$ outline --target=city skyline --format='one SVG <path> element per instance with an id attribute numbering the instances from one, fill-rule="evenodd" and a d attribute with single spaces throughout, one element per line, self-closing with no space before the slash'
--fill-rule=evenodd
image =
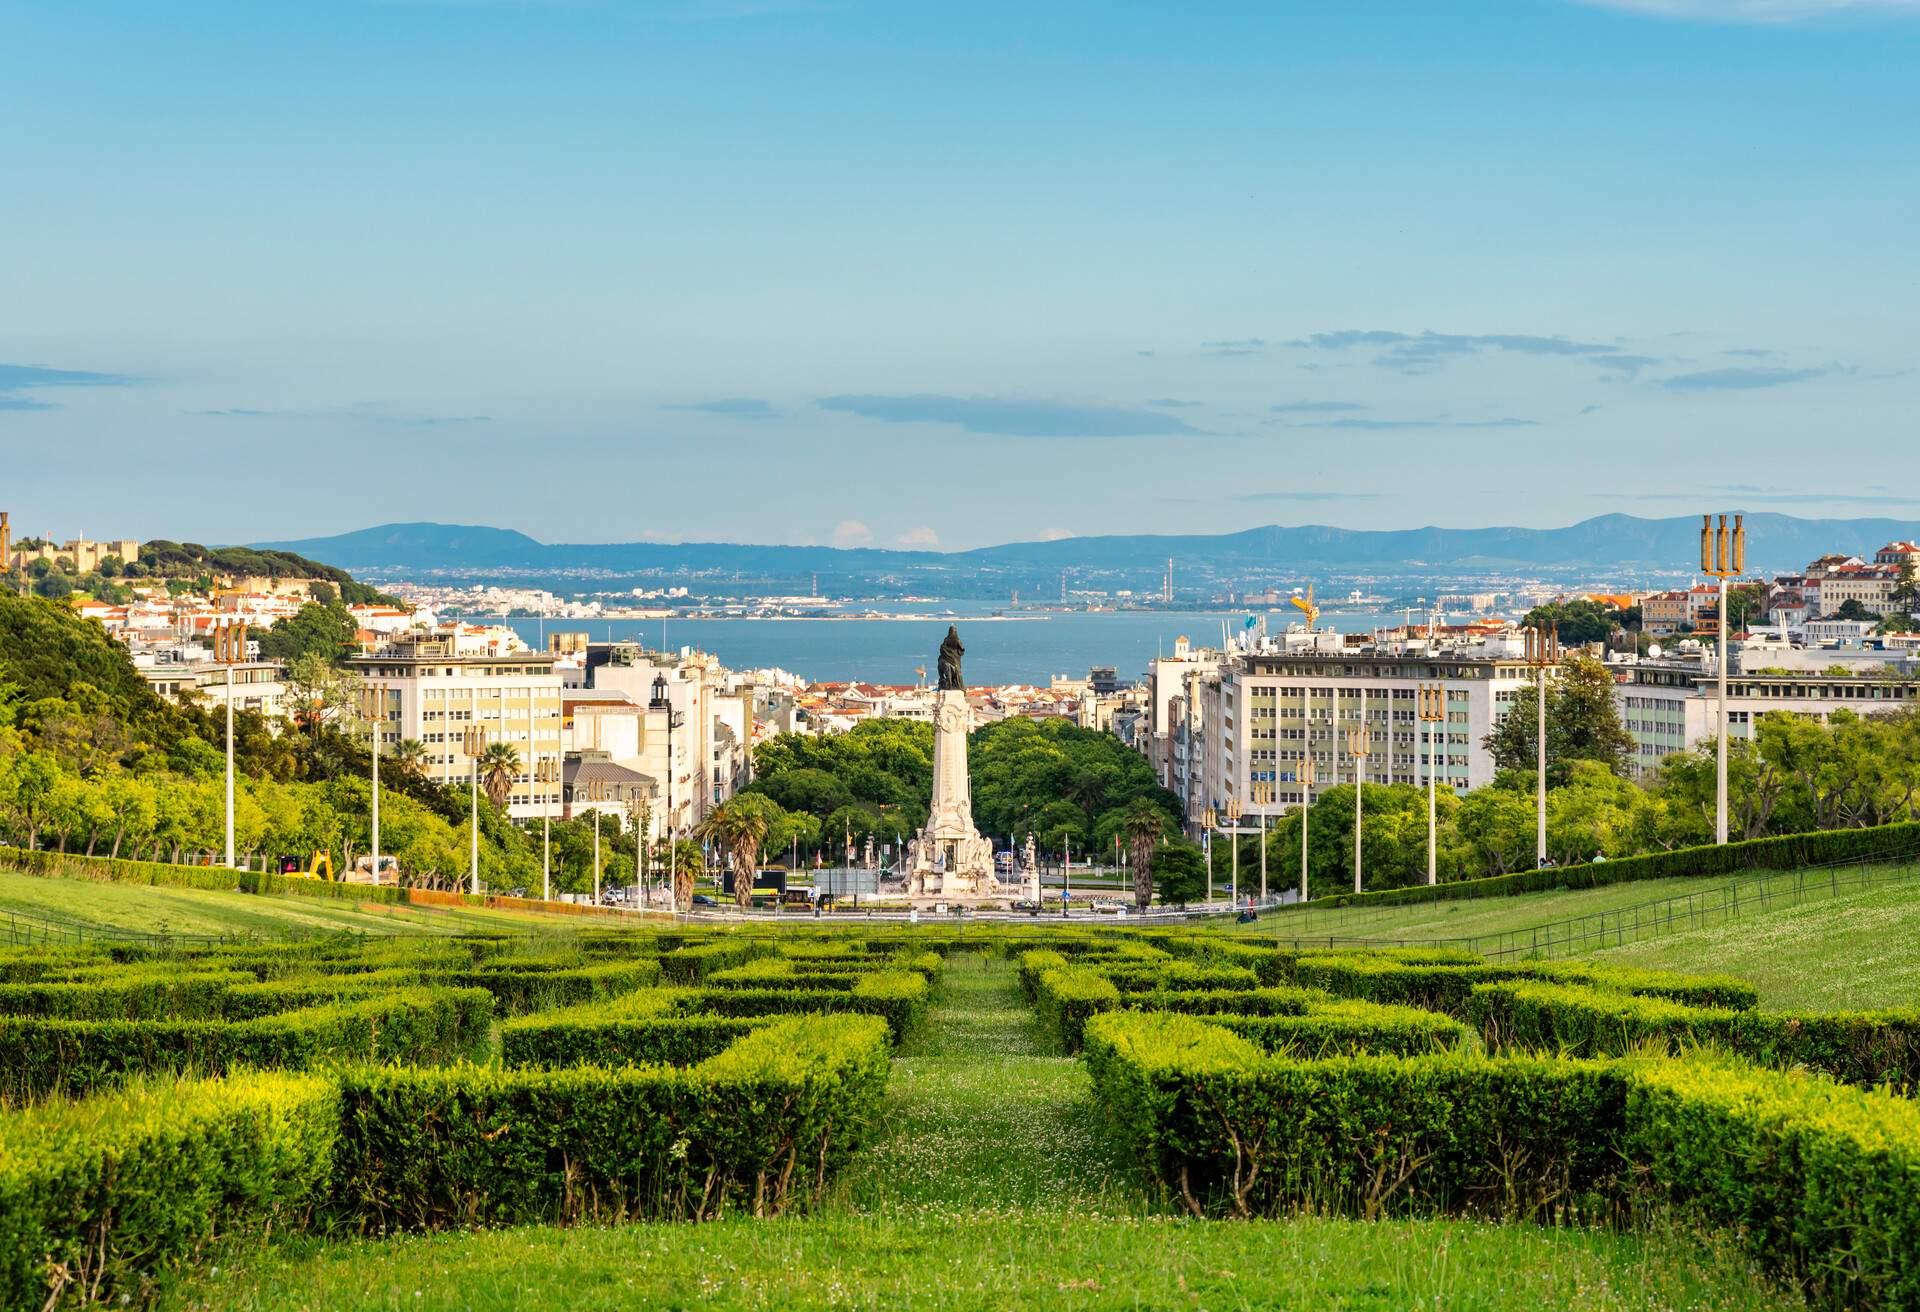
<path id="1" fill-rule="evenodd" d="M 0 231 L 22 258 L 0 273 L 0 426 L 12 505 L 38 528 L 237 542 L 315 536 L 407 519 L 509 525 L 548 541 L 725 541 L 948 549 L 1071 534 L 1221 532 L 1274 523 L 1363 527 L 1572 523 L 1611 510 L 1654 516 L 1737 504 L 1822 518 L 1920 515 L 1920 492 L 1872 456 L 1912 439 L 1911 281 L 1920 5 L 1893 3 L 1536 0 L 1312 13 L 1223 5 L 1200 24 L 1181 14 L 1085 7 L 930 14 L 857 4 L 365 4 L 308 12 L 1 3 L 0 102 L 21 124 Z"/>

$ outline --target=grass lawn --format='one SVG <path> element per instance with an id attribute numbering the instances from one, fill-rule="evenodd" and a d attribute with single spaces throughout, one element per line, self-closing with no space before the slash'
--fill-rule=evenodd
<path id="1" fill-rule="evenodd" d="M 1447 1221 L 1359 1222 L 1311 1217 L 1275 1222 L 1190 1221 L 1153 1208 L 1100 1127 L 1080 1064 L 1052 1053 L 1020 996 L 1010 962 L 961 957 L 948 962 L 928 1032 L 898 1057 L 879 1140 L 853 1164 L 834 1196 L 812 1217 L 764 1221 L 529 1229 L 330 1242 L 305 1239 L 228 1249 L 217 1267 L 173 1290 L 163 1305 L 179 1309 L 1045 1308 L 1522 1309 L 1776 1309 L 1802 1305 L 1762 1283 L 1740 1257 L 1663 1228 L 1634 1234 Z"/>
<path id="2" fill-rule="evenodd" d="M 470 909 L 424 908 L 316 897 L 255 895 L 237 892 L 173 888 L 32 875 L 0 870 L 0 912 L 16 912 L 65 924 L 151 933 L 273 936 L 286 933 L 342 930 L 366 933 L 450 933 L 500 928 L 511 924 L 551 926 L 565 917 Z"/>
<path id="3" fill-rule="evenodd" d="M 1316 909 L 1274 912 L 1249 925 L 1232 927 L 1234 932 L 1289 941 L 1327 935 L 1417 941 L 1513 932 L 1584 916 L 1648 904 L 1734 882 L 1730 878 L 1648 880 L 1599 888 L 1402 906 Z M 1920 895 L 1920 868 L 1908 867 L 1903 878 L 1880 889 L 1904 888 L 1909 899 Z M 1823 895 L 1808 900 L 1806 906 L 1833 905 L 1862 893 L 1842 891 L 1832 903 Z"/>
<path id="4" fill-rule="evenodd" d="M 1763 1007 L 1808 1009 L 1852 1009 L 1913 1006 L 1920 997 L 1920 882 L 1905 881 L 1789 908 L 1762 912 L 1729 923 L 1594 953 L 1593 959 L 1680 970 L 1723 971 L 1749 979 L 1759 987 Z"/>

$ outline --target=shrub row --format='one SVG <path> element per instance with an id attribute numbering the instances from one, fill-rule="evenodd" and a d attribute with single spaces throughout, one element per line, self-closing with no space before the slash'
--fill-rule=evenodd
<path id="1" fill-rule="evenodd" d="M 1751 984 L 1733 977 L 1692 975 L 1583 963 L 1419 964 L 1377 953 L 1301 956 L 1294 961 L 1293 978 L 1299 985 L 1368 1001 L 1421 1007 L 1465 1018 L 1473 988 L 1479 984 L 1518 979 L 1538 979 L 1599 985 L 1622 992 L 1674 998 L 1694 1004 L 1746 1008 L 1757 1005 L 1758 994 Z"/>
<path id="2" fill-rule="evenodd" d="M 434 1063 L 473 1054 L 487 1042 L 493 997 L 481 990 L 415 989 L 234 1022 L 211 1020 L 80 1020 L 21 1017 L 0 1018 L 0 1096 L 15 1103 L 55 1093 L 83 1094 L 132 1074 L 183 1072 L 214 1074 L 241 1067 L 300 1070 L 335 1061 Z"/>
<path id="3" fill-rule="evenodd" d="M 584 1065 L 611 1067 L 644 1064 L 689 1066 L 716 1055 L 742 1036 L 773 1021 L 766 1016 L 608 1016 L 598 1007 L 552 1013 L 508 1021 L 501 1028 L 501 1061 L 509 1067 L 538 1066 L 554 1068 Z"/>
<path id="4" fill-rule="evenodd" d="M 127 972 L 120 978 L 103 977 L 81 981 L 65 980 L 0 984 L 0 1015 L 76 1019 L 139 1019 L 206 1018 L 222 1016 L 228 995 L 235 986 L 256 984 L 252 974 L 235 971 L 188 973 L 172 970 L 163 973 Z"/>
<path id="5" fill-rule="evenodd" d="M 1079 1052 L 1083 1045 L 1083 1031 L 1088 1020 L 1098 1014 L 1121 1006 L 1121 992 L 1113 982 L 1093 967 L 1081 965 L 1051 967 L 1040 974 L 1035 985 L 1036 1006 L 1048 1028 L 1057 1035 L 1063 1051 L 1070 1054 Z"/>
<path id="6" fill-rule="evenodd" d="M 885 971 L 864 976 L 849 990 L 834 990 L 805 987 L 776 988 L 726 987 L 699 990 L 679 996 L 675 1010 L 682 1015 L 707 1014 L 738 1017 L 850 1012 L 884 1017 L 896 1043 L 902 1043 L 924 1025 L 931 991 L 925 977 L 915 972 Z"/>
<path id="7" fill-rule="evenodd" d="M 1474 1030 L 1458 1020 L 1421 1009 L 1349 1001 L 1326 1003 L 1299 1015 L 1207 1014 L 1206 1021 L 1248 1038 L 1267 1053 L 1309 1059 L 1356 1053 L 1407 1056 L 1453 1050 L 1470 1041 Z"/>
<path id="8" fill-rule="evenodd" d="M 71 1303 L 146 1302 L 154 1285 L 221 1236 L 301 1220 L 314 1189 L 328 1178 L 339 1120 L 337 1092 L 330 1081 L 309 1077 L 255 1074 L 205 1083 L 141 1082 L 115 1095 L 0 1115 L 0 1309 L 23 1312 Z"/>
<path id="9" fill-rule="evenodd" d="M 401 903 L 407 900 L 405 889 L 300 878 L 211 866 L 195 866 L 53 852 L 0 846 L 0 867 L 36 875 L 92 879 L 144 885 L 282 895 L 287 894 L 383 903 Z"/>
<path id="10" fill-rule="evenodd" d="M 628 961 L 567 968 L 542 968 L 503 962 L 472 970 L 447 972 L 442 978 L 453 987 L 485 989 L 493 996 L 502 1015 L 514 1015 L 608 998 L 658 983 L 663 970 L 659 960 L 645 958 Z"/>
<path id="11" fill-rule="evenodd" d="M 1887 1083 L 1909 1089 L 1920 1079 L 1920 1012 L 1778 1013 L 1694 1007 L 1663 997 L 1636 996 L 1582 985 L 1518 981 L 1475 986 L 1469 1002 L 1469 1017 L 1490 1050 L 1520 1049 L 1585 1057 L 1633 1054 L 1655 1045 L 1671 1053 L 1709 1043 L 1767 1067 L 1810 1067 L 1845 1083 L 1871 1088 Z"/>
<path id="12" fill-rule="evenodd" d="M 697 983 L 716 972 L 741 965 L 773 953 L 773 945 L 765 940 L 745 937 L 738 937 L 716 942 L 702 941 L 669 949 L 667 936 L 661 938 L 662 951 L 659 960 L 664 980 L 683 985 Z"/>
<path id="13" fill-rule="evenodd" d="M 1841 1085 L 1824 1077 L 1704 1062 L 1547 1060 L 1460 1053 L 1415 1057 L 1355 1056 L 1306 1061 L 1268 1055 L 1246 1038 L 1195 1017 L 1114 1011 L 1086 1024 L 1086 1059 L 1101 1106 L 1160 1186 L 1195 1214 L 1275 1215 L 1302 1206 L 1361 1215 L 1444 1213 L 1552 1219 L 1602 1215 L 1648 1192 L 1729 1230 L 1765 1265 L 1798 1279 L 1826 1306 L 1913 1307 L 1920 1297 L 1920 1108 L 1907 1099 Z"/>
<path id="14" fill-rule="evenodd" d="M 1086 1059 L 1098 1096 L 1110 1119 L 1164 1188 L 1196 1215 L 1223 1210 L 1242 1216 L 1270 1215 L 1305 1205 L 1363 1215 L 1438 1212 L 1525 1216 L 1558 1203 L 1609 1196 L 1618 1166 L 1611 1150 L 1620 1123 L 1621 1075 L 1608 1067 L 1567 1061 L 1493 1062 L 1470 1056 L 1354 1056 L 1308 1061 L 1270 1057 L 1251 1041 L 1194 1016 L 1118 1012 L 1093 1019 L 1086 1028 Z"/>
<path id="15" fill-rule="evenodd" d="M 757 1030 L 695 1066 L 579 1067 L 550 1070 L 458 1066 L 440 1070 L 393 1069 L 350 1073 L 342 1083 L 343 1116 L 332 1187 L 333 1205 L 342 1223 L 367 1231 L 639 1217 L 708 1218 L 733 1210 L 769 1215 L 818 1197 L 835 1171 L 863 1142 L 876 1113 L 888 1073 L 887 1027 L 871 1016 L 786 1018 Z"/>

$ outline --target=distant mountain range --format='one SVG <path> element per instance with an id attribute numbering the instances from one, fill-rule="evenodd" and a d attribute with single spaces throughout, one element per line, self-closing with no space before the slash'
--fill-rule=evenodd
<path id="1" fill-rule="evenodd" d="M 721 543 L 543 543 L 517 531 L 481 526 L 400 522 L 329 537 L 251 544 L 298 553 L 354 571 L 396 572 L 426 578 L 487 573 L 651 575 L 698 574 L 795 581 L 817 572 L 842 578 L 890 576 L 903 583 L 972 574 L 1056 580 L 1063 569 L 1157 581 L 1169 556 L 1175 560 L 1176 580 L 1264 571 L 1355 572 L 1411 576 L 1548 571 L 1688 571 L 1697 559 L 1698 517 L 1647 519 L 1615 513 L 1552 529 L 1519 528 L 1355 530 L 1318 526 L 1270 526 L 1224 534 L 1092 536 L 1042 542 L 1015 542 L 957 553 Z M 1747 517 L 1750 568 L 1787 571 L 1829 551 L 1868 555 L 1889 540 L 1920 536 L 1920 522 L 1878 518 L 1818 520 L 1760 512 Z"/>

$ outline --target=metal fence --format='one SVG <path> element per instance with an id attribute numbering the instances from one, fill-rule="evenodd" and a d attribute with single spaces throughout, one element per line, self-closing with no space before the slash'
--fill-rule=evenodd
<path id="1" fill-rule="evenodd" d="M 1856 889 L 1894 884 L 1920 876 L 1920 866 L 1850 862 L 1756 875 L 1655 900 L 1516 929 L 1477 935 L 1277 935 L 1275 942 L 1301 948 L 1365 948 L 1410 947 L 1456 948 L 1491 958 L 1552 958 L 1580 955 L 1608 947 L 1724 924 L 1753 914 L 1829 898 Z"/>
<path id="2" fill-rule="evenodd" d="M 90 943 L 130 943 L 166 949 L 209 946 L 238 941 L 237 935 L 159 934 L 55 920 L 13 911 L 2 912 L 6 946 L 25 946 L 80 945 Z"/>

